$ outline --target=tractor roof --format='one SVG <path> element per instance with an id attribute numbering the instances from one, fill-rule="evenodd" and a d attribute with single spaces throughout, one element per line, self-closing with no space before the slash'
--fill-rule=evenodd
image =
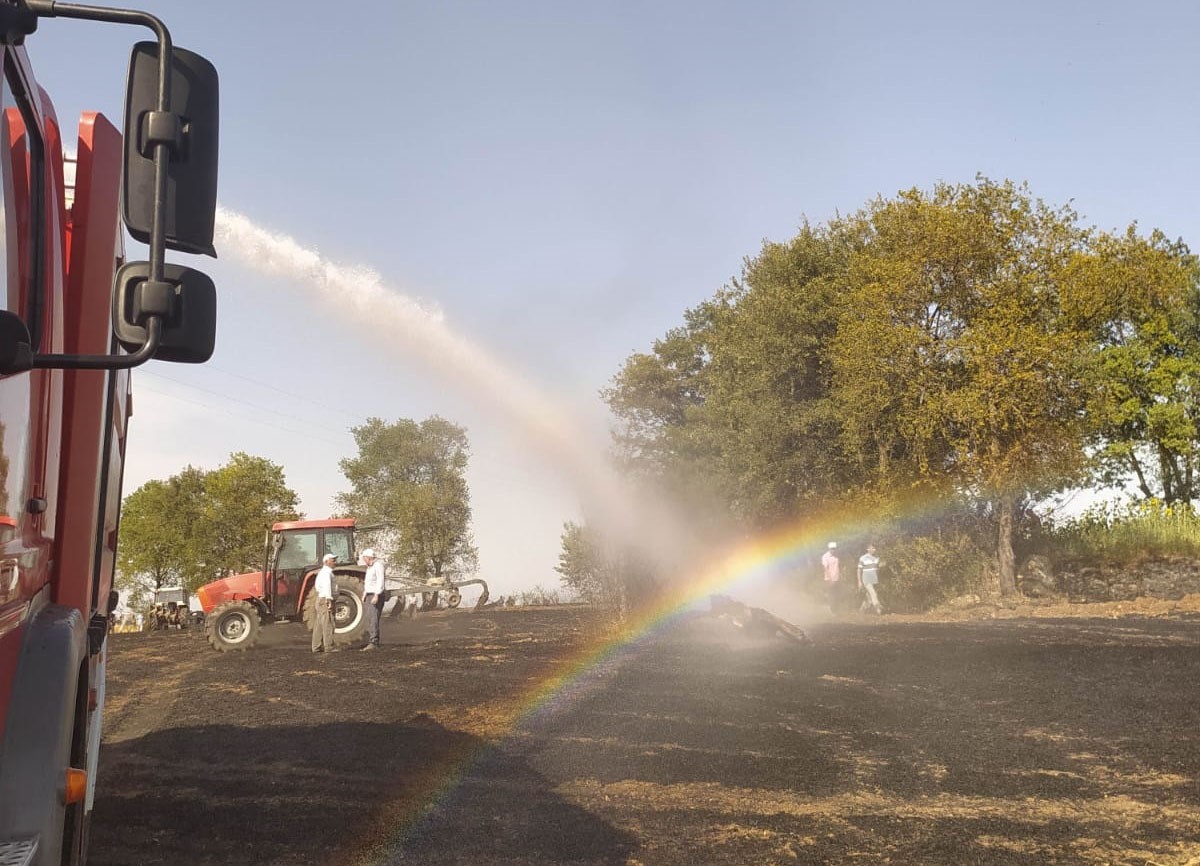
<path id="1" fill-rule="evenodd" d="M 273 531 L 325 528 L 353 528 L 355 524 L 355 519 L 344 519 L 306 520 L 283 522 L 277 522 L 272 527 Z"/>

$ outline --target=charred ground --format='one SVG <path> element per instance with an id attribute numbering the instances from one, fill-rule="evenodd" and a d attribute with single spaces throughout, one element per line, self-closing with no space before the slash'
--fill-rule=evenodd
<path id="1" fill-rule="evenodd" d="M 92 841 L 92 863 L 299 864 L 419 863 L 434 864 L 1062 863 L 1200 864 L 1200 620 L 1184 612 L 1162 617 L 1023 619 L 947 623 L 860 620 L 814 627 L 815 647 L 746 641 L 725 622 L 696 616 L 606 661 L 599 670 L 527 713 L 547 676 L 568 676 L 602 634 L 588 609 L 565 607 L 432 614 L 386 623 L 382 651 L 313 657 L 299 625 L 269 628 L 266 645 L 248 653 L 216 654 L 198 634 L 116 635 L 111 642 L 108 716 Z"/>

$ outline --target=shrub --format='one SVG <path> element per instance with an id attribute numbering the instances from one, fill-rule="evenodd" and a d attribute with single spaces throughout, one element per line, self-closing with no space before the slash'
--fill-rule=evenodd
<path id="1" fill-rule="evenodd" d="M 1165 504 L 1157 499 L 1130 503 L 1107 502 L 1093 506 L 1074 519 L 1055 527 L 1050 537 L 1053 554 L 1060 561 L 1096 559 L 1117 564 L 1130 564 L 1148 558 L 1170 556 L 1200 556 L 1200 517 L 1192 507 L 1185 503 Z"/>
<path id="2" fill-rule="evenodd" d="M 555 590 L 548 590 L 539 584 L 528 590 L 517 593 L 518 603 L 523 606 L 549 606 L 561 604 L 559 591 Z"/>
<path id="3" fill-rule="evenodd" d="M 985 585 L 985 577 L 990 558 L 967 534 L 958 532 L 929 536 L 900 537 L 889 540 L 881 553 L 885 563 L 880 590 L 881 598 L 887 608 L 897 611 L 924 611 L 957 596 L 980 591 Z"/>
<path id="4" fill-rule="evenodd" d="M 646 559 L 631 548 L 616 542 L 592 526 L 566 522 L 562 533 L 559 563 L 555 568 L 565 588 L 586 602 L 614 610 L 619 618 L 624 617 L 628 610 L 651 595 L 655 583 L 653 569 Z"/>

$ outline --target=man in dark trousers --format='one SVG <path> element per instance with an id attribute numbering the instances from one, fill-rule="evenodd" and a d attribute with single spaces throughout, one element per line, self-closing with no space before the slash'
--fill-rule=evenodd
<path id="1" fill-rule="evenodd" d="M 373 548 L 367 548 L 362 555 L 363 561 L 367 568 L 364 583 L 364 601 L 367 626 L 367 642 L 363 650 L 377 650 L 380 642 L 380 626 L 381 614 L 384 603 L 385 582 L 384 563 L 376 557 Z"/>

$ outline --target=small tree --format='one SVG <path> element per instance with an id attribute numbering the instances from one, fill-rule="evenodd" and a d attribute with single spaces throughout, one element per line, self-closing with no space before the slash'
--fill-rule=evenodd
<path id="1" fill-rule="evenodd" d="M 564 585 L 576 593 L 583 601 L 614 610 L 621 618 L 648 593 L 654 582 L 652 569 L 642 556 L 631 550 L 614 543 L 594 528 L 566 521 L 561 538 L 562 547 L 556 569 Z"/>
<path id="2" fill-rule="evenodd" d="M 359 452 L 357 457 L 344 459 L 339 464 L 352 489 L 337 495 L 338 507 L 364 524 L 386 523 L 387 530 L 377 535 L 387 548 L 388 560 L 415 580 L 428 582 L 477 571 L 478 559 L 470 527 L 471 509 L 465 471 L 470 456 L 466 430 L 436 415 L 419 423 L 405 418 L 389 424 L 375 417 L 352 430 Z"/>
<path id="3" fill-rule="evenodd" d="M 197 530 L 203 519 L 202 492 L 203 472 L 187 466 L 181 473 L 165 481 L 151 479 L 125 498 L 121 515 L 116 584 L 133 599 L 143 597 L 166 585 L 186 585 L 196 572 L 193 556 Z"/>

